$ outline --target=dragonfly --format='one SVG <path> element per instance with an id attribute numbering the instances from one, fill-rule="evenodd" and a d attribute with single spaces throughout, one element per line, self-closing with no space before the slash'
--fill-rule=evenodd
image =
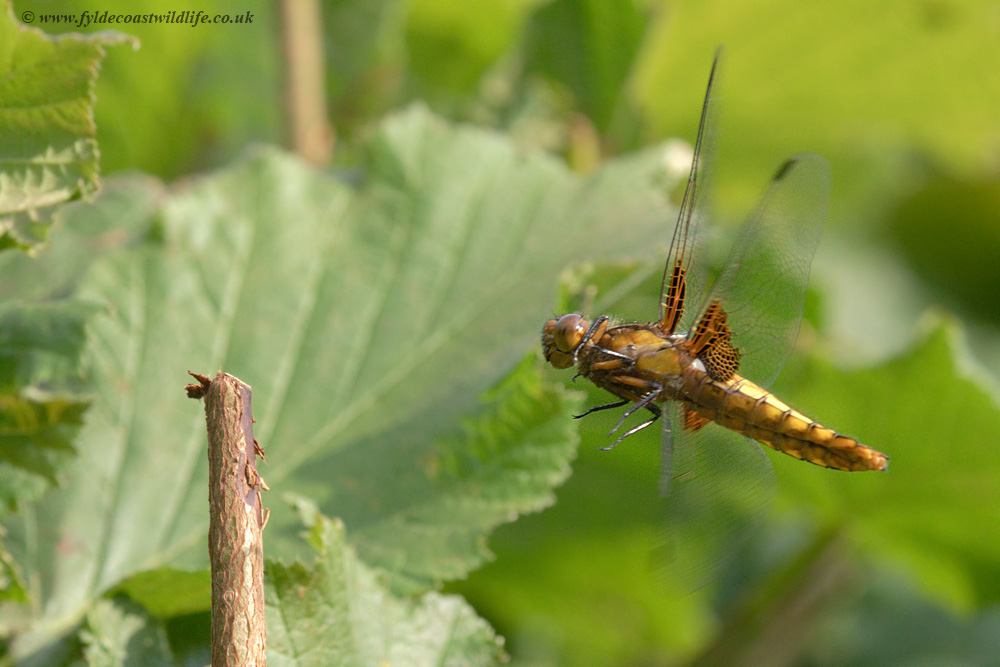
<path id="1" fill-rule="evenodd" d="M 767 389 L 783 367 L 798 334 L 809 271 L 829 197 L 829 166 L 821 156 L 806 153 L 788 160 L 777 171 L 736 238 L 731 255 L 711 289 L 699 295 L 700 274 L 693 263 L 704 199 L 705 149 L 714 115 L 713 91 L 721 56 L 718 51 L 712 64 L 687 183 L 662 275 L 658 321 L 643 323 L 614 323 L 607 315 L 590 320 L 575 312 L 546 321 L 541 338 L 545 359 L 557 369 L 576 368 L 578 374 L 621 400 L 592 408 L 578 417 L 613 408 L 627 407 L 611 433 L 616 433 L 630 415 L 643 410 L 649 418 L 621 434 L 607 449 L 661 420 L 661 495 L 671 496 L 672 530 L 699 541 L 714 540 L 718 546 L 737 532 L 738 517 L 757 516 L 773 490 L 773 467 L 756 442 L 817 466 L 846 471 L 887 470 L 888 456 L 822 424 L 784 403 Z"/>

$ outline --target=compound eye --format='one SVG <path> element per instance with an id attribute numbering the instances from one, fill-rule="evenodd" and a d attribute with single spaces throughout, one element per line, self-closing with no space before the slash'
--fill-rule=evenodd
<path id="1" fill-rule="evenodd" d="M 567 353 L 573 352 L 581 343 L 589 327 L 589 323 L 581 316 L 577 314 L 567 314 L 559 318 L 555 324 L 554 341 L 556 347 L 559 351 Z"/>

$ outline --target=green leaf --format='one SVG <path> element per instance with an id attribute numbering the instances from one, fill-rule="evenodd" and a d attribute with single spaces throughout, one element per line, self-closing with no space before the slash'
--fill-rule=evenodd
<path id="1" fill-rule="evenodd" d="M 892 457 L 888 472 L 876 474 L 837 474 L 774 456 L 783 502 L 824 518 L 847 523 L 854 537 L 876 554 L 903 564 L 929 593 L 964 611 L 1000 601 L 1000 586 L 993 575 L 1000 560 L 1000 530 L 995 519 L 1000 451 L 983 444 L 1000 440 L 1000 413 L 995 395 L 969 365 L 958 361 L 965 355 L 959 328 L 950 320 L 933 328 L 923 341 L 906 354 L 879 367 L 849 372 L 811 358 L 807 364 L 789 369 L 784 380 L 795 389 L 786 400 L 821 422 L 856 437 Z"/>
<path id="2" fill-rule="evenodd" d="M 44 240 L 52 207 L 75 198 L 91 196 L 98 188 L 98 155 L 93 116 L 94 97 L 93 88 L 105 46 L 126 41 L 126 36 L 108 32 L 85 36 L 72 34 L 52 39 L 39 30 L 21 25 L 14 16 L 12 6 L 5 0 L 0 5 L 0 247 L 37 248 Z"/>
<path id="3" fill-rule="evenodd" d="M 163 186 L 155 180 L 139 175 L 115 178 L 101 188 L 101 206 L 93 206 L 86 202 L 74 202 L 60 208 L 53 221 L 58 232 L 53 234 L 46 251 L 34 257 L 18 252 L 0 252 L 0 303 L 10 302 L 23 304 L 61 302 L 76 290 L 89 268 L 107 253 L 142 242 L 155 230 L 155 214 L 162 202 Z"/>
<path id="4" fill-rule="evenodd" d="M 85 660 L 90 667 L 168 667 L 174 664 L 166 634 L 161 624 L 135 605 L 123 600 L 100 600 L 87 615 L 84 628 L 80 632 Z"/>
<path id="5" fill-rule="evenodd" d="M 771 451 L 784 517 L 811 526 L 842 526 L 857 554 L 857 565 L 875 580 L 890 575 L 919 588 L 906 594 L 946 603 L 935 612 L 950 617 L 952 610 L 984 609 L 987 616 L 998 595 L 994 574 L 1000 562 L 995 512 L 1000 461 L 994 449 L 983 445 L 1000 437 L 1000 416 L 994 391 L 969 361 L 955 323 L 938 324 L 910 350 L 889 362 L 854 372 L 837 368 L 813 352 L 795 355 L 775 387 L 778 397 L 823 423 L 860 439 L 893 457 L 887 473 L 845 473 L 815 467 Z M 491 544 L 498 558 L 463 581 L 448 585 L 447 591 L 463 593 L 505 636 L 524 638 L 510 647 L 514 656 L 557 655 L 556 664 L 626 663 L 664 650 L 694 652 L 712 638 L 711 628 L 721 615 L 716 601 L 694 595 L 678 599 L 648 584 L 658 578 L 649 555 L 662 539 L 656 535 L 663 522 L 655 485 L 659 460 L 658 433 L 638 433 L 609 452 L 599 451 L 619 415 L 597 414 L 580 421 L 582 445 L 572 478 L 557 491 L 558 502 L 552 509 L 498 529 Z M 609 308 L 594 312 L 625 312 L 630 317 L 655 312 L 658 275 Z M 626 286 L 642 273 L 616 265 L 587 275 L 603 287 L 595 301 L 614 291 L 616 279 Z M 773 569 L 783 546 L 779 538 L 756 552 L 748 548 L 736 555 L 742 566 L 757 559 Z M 615 608 L 614 615 L 580 615 L 580 609 Z M 586 406 L 608 402 L 606 393 L 591 391 Z M 853 634 L 847 628 L 834 636 L 832 643 Z M 801 342 L 816 340 L 805 330 Z M 592 582 L 596 568 L 601 582 Z"/>
<path id="6" fill-rule="evenodd" d="M 21 503 L 35 499 L 51 485 L 56 485 L 60 470 L 73 460 L 75 452 L 72 442 L 82 422 L 81 417 L 89 402 L 85 392 L 80 358 L 84 342 L 84 325 L 101 309 L 97 303 L 73 300 L 28 304 L 10 303 L 0 305 L 0 503 L 12 510 Z"/>
<path id="7" fill-rule="evenodd" d="M 211 578 L 209 570 L 200 570 L 193 572 L 186 572 L 167 567 L 140 573 L 129 578 L 111 592 L 124 594 L 160 619 L 211 611 Z"/>
<path id="8" fill-rule="evenodd" d="M 84 325 L 88 319 L 101 309 L 99 304 L 80 301 L 66 300 L 61 302 L 18 304 L 0 304 L 0 349 L 10 354 L 29 352 L 38 355 L 75 359 L 79 354 L 84 342 Z M 45 381 L 41 378 L 50 374 L 43 360 L 34 359 L 25 361 L 17 372 L 17 379 L 24 381 Z"/>
<path id="9" fill-rule="evenodd" d="M 365 502 L 385 509 L 376 516 L 356 516 L 357 523 L 364 526 L 353 539 L 365 561 L 388 567 L 402 578 L 392 584 L 418 590 L 431 587 L 441 580 L 461 577 L 491 557 L 482 537 L 515 515 L 539 510 L 555 502 L 551 490 L 570 475 L 568 463 L 575 455 L 577 440 L 569 415 L 579 403 L 568 399 L 563 388 L 541 383 L 534 354 L 514 373 L 483 397 L 484 407 L 473 419 L 463 419 L 462 434 L 440 440 L 420 457 L 422 480 L 406 483 L 409 471 L 389 464 L 376 469 L 371 492 L 366 494 Z M 352 467 L 330 478 L 332 487 L 349 490 L 362 473 Z M 368 450 L 368 454 L 391 460 L 389 443 L 384 454 Z"/>
<path id="10" fill-rule="evenodd" d="M 184 371 L 222 368 L 254 386 L 257 437 L 269 456 L 260 471 L 273 492 L 291 491 L 313 499 L 324 512 L 344 517 L 364 558 L 396 575 L 397 583 L 422 586 L 467 572 L 487 555 L 482 543 L 492 526 L 549 503 L 548 488 L 564 477 L 572 446 L 565 398 L 521 372 L 486 405 L 480 399 L 535 347 L 563 266 L 585 254 L 640 257 L 662 251 L 665 202 L 659 150 L 611 163 L 588 179 L 580 179 L 546 156 L 520 151 L 495 134 L 448 126 L 418 107 L 390 119 L 372 138 L 366 183 L 359 192 L 284 155 L 268 150 L 173 192 L 149 218 L 157 221 L 157 237 L 98 258 L 78 287 L 78 296 L 109 303 L 112 314 L 95 322 L 89 332 L 94 401 L 78 443 L 81 455 L 65 485 L 8 523 L 10 548 L 26 571 L 41 616 L 13 650 L 20 656 L 81 617 L 95 597 L 137 572 L 161 567 L 204 568 L 207 522 L 203 412 L 183 394 Z M 296 516 L 273 500 L 268 535 L 269 555 L 289 556 L 301 550 Z M 148 186 L 133 182 L 134 207 L 123 206 L 124 190 L 109 203 L 108 215 L 132 214 L 151 198 Z M 395 526 L 413 538 L 392 544 Z M 88 214 L 102 209 L 103 195 Z"/>
<path id="11" fill-rule="evenodd" d="M 953 614 L 920 595 L 909 584 L 908 578 L 897 572 L 880 570 L 870 590 L 863 597 L 827 610 L 830 614 L 801 659 L 804 664 L 841 665 L 857 664 L 902 665 L 940 664 L 965 665 L 989 664 L 1000 651 L 1000 615 L 993 606 L 976 615 Z"/>
<path id="12" fill-rule="evenodd" d="M 91 398 L 82 357 L 86 323 L 104 308 L 101 302 L 67 298 L 93 262 L 107 253 L 148 235 L 159 187 L 140 176 L 114 182 L 102 193 L 102 207 L 93 209 L 82 203 L 68 205 L 69 219 L 56 215 L 59 234 L 55 235 L 47 251 L 36 258 L 22 253 L 0 253 L 0 450 L 0 503 L 7 509 L 38 498 L 61 479 L 61 471 L 75 460 L 74 440 L 81 424 L 81 417 Z"/>
<path id="13" fill-rule="evenodd" d="M 907 257 L 912 266 L 931 283 L 951 293 L 984 322 L 996 321 L 996 303 L 1000 298 L 1000 281 L 996 279 L 995 260 L 1000 249 L 1000 227 L 996 226 L 995 212 L 1000 209 L 1000 182 L 993 173 L 984 178 L 976 180 L 941 177 L 928 181 L 923 188 L 907 197 L 889 217 L 887 229 L 896 245 Z M 940 234 L 943 220 L 947 220 L 948 233 Z"/>
<path id="14" fill-rule="evenodd" d="M 429 592 L 417 598 L 404 599 L 393 597 L 377 574 L 359 560 L 347 544 L 342 523 L 320 517 L 310 532 L 319 554 L 312 566 L 297 563 L 287 566 L 268 560 L 265 580 L 268 626 L 268 663 L 277 666 L 408 664 L 461 665 L 491 665 L 503 662 L 502 642 L 493 631 L 461 598 Z"/>

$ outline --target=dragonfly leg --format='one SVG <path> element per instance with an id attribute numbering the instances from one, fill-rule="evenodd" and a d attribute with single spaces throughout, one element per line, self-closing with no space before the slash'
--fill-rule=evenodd
<path id="1" fill-rule="evenodd" d="M 607 326 L 608 316 L 600 316 L 593 322 L 579 343 L 573 351 L 572 361 L 575 366 L 578 362 L 578 358 L 580 351 L 587 347 L 591 340 L 596 336 L 596 333 L 600 328 L 602 336 Z"/>
<path id="2" fill-rule="evenodd" d="M 610 431 L 609 435 L 617 431 L 628 417 L 637 410 L 644 408 L 648 410 L 653 414 L 652 418 L 630 429 L 624 433 L 609 446 L 598 448 L 604 451 L 610 450 L 626 438 L 651 425 L 657 421 L 661 416 L 661 409 L 652 402 L 659 396 L 660 390 L 655 390 L 624 412 L 614 428 Z"/>
<path id="3" fill-rule="evenodd" d="M 616 408 L 626 406 L 630 401 L 628 400 L 624 400 L 617 402 L 589 408 L 586 412 L 578 415 L 574 415 L 574 419 L 580 419 L 592 413 L 608 409 Z"/>
<path id="4" fill-rule="evenodd" d="M 572 378 L 573 381 L 580 377 L 588 377 L 591 372 L 598 371 L 613 371 L 618 374 L 623 373 L 627 373 L 635 365 L 635 359 L 628 355 L 612 350 L 605 349 L 594 346 L 591 353 L 603 355 L 604 360 L 600 361 L 588 360 L 586 364 L 587 369 L 578 371 Z"/>
<path id="5" fill-rule="evenodd" d="M 635 366 L 635 359 L 628 355 L 612 350 L 600 349 L 599 352 L 608 358 L 603 361 L 591 361 L 589 365 L 589 371 L 608 371 L 625 372 Z"/>

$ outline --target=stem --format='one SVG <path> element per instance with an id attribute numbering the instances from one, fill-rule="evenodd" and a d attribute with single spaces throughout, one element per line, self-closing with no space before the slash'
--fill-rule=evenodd
<path id="1" fill-rule="evenodd" d="M 280 4 L 282 23 L 282 38 L 285 62 L 285 101 L 288 123 L 288 139 L 291 149 L 311 164 L 322 165 L 330 162 L 334 141 L 334 135 L 327 116 L 325 93 L 325 67 L 322 37 L 322 18 L 319 3 L 315 0 L 283 0 Z"/>
<path id="2" fill-rule="evenodd" d="M 266 512 L 262 506 L 260 490 L 266 487 L 256 471 L 256 454 L 259 450 L 252 433 L 251 387 L 232 376 L 220 371 L 214 380 L 193 374 L 201 385 L 189 385 L 189 396 L 203 391 L 208 429 L 209 485 L 210 518 L 209 542 L 212 582 L 212 664 L 216 667 L 245 667 L 266 665 L 265 648 L 266 642 L 263 583 L 263 552 L 261 532 L 266 521 Z"/>
<path id="3" fill-rule="evenodd" d="M 810 638 L 810 632 L 824 616 L 832 605 L 856 589 L 862 576 L 857 565 L 850 560 L 847 541 L 838 526 L 820 532 L 792 563 L 765 582 L 754 596 L 744 601 L 739 610 L 731 616 L 717 634 L 717 639 L 699 656 L 689 663 L 689 667 L 716 665 L 769 665 L 778 666 L 795 664 Z"/>

